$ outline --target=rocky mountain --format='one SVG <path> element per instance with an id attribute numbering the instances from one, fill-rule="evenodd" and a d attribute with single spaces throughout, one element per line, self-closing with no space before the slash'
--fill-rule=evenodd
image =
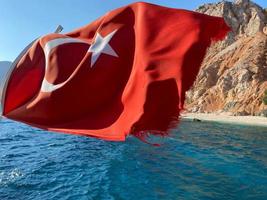
<path id="1" fill-rule="evenodd" d="M 262 100 L 264 95 L 264 91 L 267 90 L 267 11 L 256 4 L 248 0 L 237 0 L 233 2 L 224 1 L 214 4 L 206 4 L 198 8 L 197 11 L 203 13 L 215 16 L 222 16 L 228 25 L 232 28 L 232 32 L 227 36 L 225 40 L 211 46 L 208 51 L 205 59 L 202 64 L 202 68 L 192 89 L 187 94 L 186 108 L 189 112 L 226 113 L 233 115 L 262 115 L 267 116 L 267 109 Z"/>

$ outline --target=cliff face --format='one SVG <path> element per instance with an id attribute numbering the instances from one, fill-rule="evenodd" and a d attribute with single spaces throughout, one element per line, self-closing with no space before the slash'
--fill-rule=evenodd
<path id="1" fill-rule="evenodd" d="M 267 107 L 263 103 L 264 90 L 267 90 L 267 12 L 259 6 L 248 0 L 237 0 L 234 2 L 220 2 L 216 4 L 207 4 L 199 7 L 197 11 L 203 13 L 216 16 L 222 16 L 232 29 L 232 31 L 225 40 L 211 46 L 208 51 L 197 79 L 192 89 L 187 94 L 186 109 L 190 112 L 226 112 L 235 115 L 267 115 Z"/>

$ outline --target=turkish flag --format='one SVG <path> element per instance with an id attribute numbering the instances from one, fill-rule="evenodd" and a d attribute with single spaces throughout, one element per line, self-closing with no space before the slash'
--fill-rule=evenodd
<path id="1" fill-rule="evenodd" d="M 176 126 L 185 100 L 185 93 L 192 85 L 197 75 L 206 50 L 213 41 L 223 39 L 229 30 L 223 19 L 185 10 L 168 8 L 141 2 L 123 7 L 110 12 L 88 25 L 67 34 L 50 34 L 38 39 L 15 61 L 10 69 L 11 73 L 7 76 L 2 98 L 3 116 L 37 127 L 52 131 L 90 136 L 107 140 L 124 141 L 127 135 L 131 134 L 143 139 L 147 133 L 164 135 L 168 134 L 168 130 Z"/>

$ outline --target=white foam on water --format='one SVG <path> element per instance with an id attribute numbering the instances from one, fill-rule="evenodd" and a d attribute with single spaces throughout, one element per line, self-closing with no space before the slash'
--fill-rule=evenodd
<path id="1" fill-rule="evenodd" d="M 10 183 L 14 182 L 20 178 L 23 177 L 23 174 L 21 170 L 17 168 L 12 169 L 14 170 L 8 171 L 10 172 L 4 171 L 0 172 L 0 186 L 6 185 Z"/>

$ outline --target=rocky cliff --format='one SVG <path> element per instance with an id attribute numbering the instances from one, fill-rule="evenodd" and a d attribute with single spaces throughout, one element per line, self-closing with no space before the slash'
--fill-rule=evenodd
<path id="1" fill-rule="evenodd" d="M 197 11 L 203 13 L 215 16 L 222 16 L 232 29 L 232 31 L 225 40 L 211 46 L 208 51 L 197 79 L 192 89 L 187 94 L 186 109 L 190 112 L 214 112 L 218 113 L 225 112 L 234 115 L 267 115 L 267 108 L 262 101 L 264 92 L 267 88 L 267 13 L 263 8 L 248 0 L 237 0 L 233 2 L 224 1 L 214 4 L 206 4 L 198 8 Z"/>

